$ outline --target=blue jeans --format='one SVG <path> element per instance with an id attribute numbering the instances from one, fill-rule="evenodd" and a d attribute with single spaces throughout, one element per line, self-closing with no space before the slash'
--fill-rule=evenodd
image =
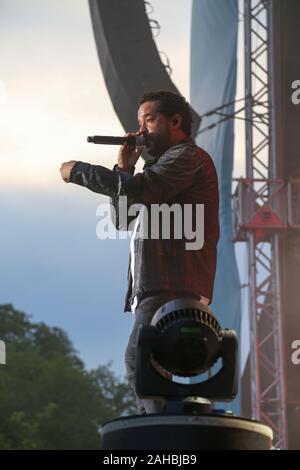
<path id="1" fill-rule="evenodd" d="M 140 300 L 140 302 L 137 307 L 134 314 L 135 318 L 134 324 L 125 353 L 125 362 L 128 380 L 135 393 L 137 404 L 139 414 L 149 414 L 160 413 L 163 411 L 165 404 L 165 399 L 163 398 L 157 397 L 157 399 L 143 399 L 138 397 L 135 391 L 135 376 L 136 354 L 137 333 L 140 325 L 149 325 L 155 313 L 164 303 L 177 298 L 188 297 L 190 298 L 195 296 L 185 293 L 163 292 L 161 293 L 148 295 Z"/>

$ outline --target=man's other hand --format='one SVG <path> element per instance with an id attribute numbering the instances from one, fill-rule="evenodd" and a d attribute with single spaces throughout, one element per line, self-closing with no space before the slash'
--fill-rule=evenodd
<path id="1" fill-rule="evenodd" d="M 60 171 L 62 179 L 67 183 L 70 181 L 70 174 L 72 169 L 76 162 L 77 161 L 71 160 L 73 161 L 65 162 L 61 165 Z"/>

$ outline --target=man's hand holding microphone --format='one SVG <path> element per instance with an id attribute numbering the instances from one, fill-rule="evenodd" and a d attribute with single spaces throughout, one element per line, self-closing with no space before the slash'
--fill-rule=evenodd
<path id="1" fill-rule="evenodd" d="M 121 147 L 119 151 L 117 163 L 120 170 L 125 171 L 132 172 L 139 158 L 142 153 L 144 146 L 137 146 L 131 145 L 125 142 Z M 135 137 L 143 135 L 142 131 L 135 133 L 127 133 L 125 137 Z"/>
<path id="2" fill-rule="evenodd" d="M 119 151 L 117 163 L 120 170 L 123 171 L 133 172 L 135 165 L 143 151 L 144 145 L 136 145 L 129 143 L 125 141 L 121 146 Z M 73 167 L 77 161 L 72 160 L 67 162 L 62 163 L 60 170 L 61 176 L 64 182 L 69 183 L 71 171 Z M 117 138 L 122 140 L 128 138 L 135 138 L 139 136 L 144 136 L 146 132 L 139 132 L 135 133 L 128 133 L 122 138 Z M 87 141 L 92 142 L 90 136 Z M 110 143 L 109 141 L 102 143 Z M 93 143 L 98 143 L 97 141 Z"/>

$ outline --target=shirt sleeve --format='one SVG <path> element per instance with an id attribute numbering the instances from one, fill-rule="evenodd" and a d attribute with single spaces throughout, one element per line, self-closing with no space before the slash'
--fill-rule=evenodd
<path id="1" fill-rule="evenodd" d="M 201 166 L 201 157 L 195 145 L 179 145 L 171 148 L 151 166 L 145 168 L 143 172 L 133 175 L 127 172 L 119 170 L 115 166 L 113 171 L 99 165 L 93 165 L 81 162 L 77 162 L 72 169 L 70 176 L 70 182 L 83 186 L 91 190 L 114 198 L 121 195 L 127 195 L 130 204 L 135 203 L 140 203 L 145 204 L 166 202 L 192 185 L 195 177 Z"/>

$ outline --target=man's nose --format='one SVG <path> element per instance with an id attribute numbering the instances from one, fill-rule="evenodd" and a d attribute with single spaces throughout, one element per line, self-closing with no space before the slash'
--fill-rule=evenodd
<path id="1" fill-rule="evenodd" d="M 139 132 L 148 132 L 148 130 L 145 123 L 143 123 L 140 125 Z"/>

